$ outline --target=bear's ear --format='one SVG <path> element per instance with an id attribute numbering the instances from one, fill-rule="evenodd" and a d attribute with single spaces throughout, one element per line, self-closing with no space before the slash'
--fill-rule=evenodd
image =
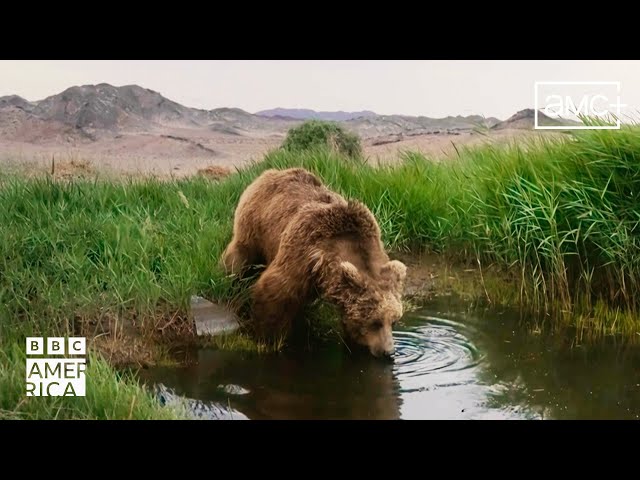
<path id="1" fill-rule="evenodd" d="M 341 261 L 340 266 L 341 272 L 343 277 L 350 285 L 359 287 L 363 286 L 363 280 L 361 275 L 356 266 L 352 263 L 348 261 Z"/>
<path id="2" fill-rule="evenodd" d="M 394 283 L 397 287 L 401 287 L 406 279 L 407 269 L 406 265 L 401 262 L 397 260 L 392 260 L 387 263 L 381 268 L 381 272 L 382 276 L 391 278 Z"/>

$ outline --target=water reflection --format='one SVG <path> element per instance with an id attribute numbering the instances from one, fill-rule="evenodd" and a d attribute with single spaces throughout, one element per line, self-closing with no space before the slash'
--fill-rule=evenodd
<path id="1" fill-rule="evenodd" d="M 167 368 L 155 369 L 144 375 L 148 379 L 161 382 L 187 397 L 211 401 L 230 406 L 252 419 L 400 419 L 400 403 L 399 388 L 391 362 L 382 362 L 364 355 L 355 357 L 349 356 L 340 348 L 333 348 L 314 353 L 301 351 L 274 355 L 258 355 L 207 349 L 195 352 L 194 365 L 177 369 Z"/>
<path id="2" fill-rule="evenodd" d="M 492 327 L 493 341 L 484 347 L 490 367 L 482 378 L 486 381 L 499 380 L 498 386 L 489 398 L 489 405 L 525 405 L 542 418 L 565 419 L 640 419 L 640 350 L 633 346 L 626 347 L 613 344 L 593 346 L 580 345 L 571 347 L 559 338 L 550 339 L 540 335 L 529 335 L 507 328 L 509 323 L 497 321 Z"/>
<path id="3" fill-rule="evenodd" d="M 457 415 L 463 417 L 465 413 L 470 418 L 580 419 L 640 419 L 640 347 L 620 345 L 611 340 L 595 346 L 575 345 L 575 339 L 571 336 L 534 334 L 522 325 L 523 321 L 517 312 L 490 312 L 469 314 L 464 311 L 464 306 L 454 300 L 441 299 L 421 315 L 428 322 L 428 315 L 450 319 L 459 325 L 458 331 L 463 332 L 481 354 L 483 358 L 473 370 L 472 388 L 466 393 L 458 392 L 450 399 L 466 411 Z M 475 397 L 475 403 L 469 410 L 467 400 Z M 409 412 L 420 419 L 424 412 Z M 405 406 L 412 404 L 406 395 L 403 399 Z M 456 417 L 455 412 L 451 411 L 447 416 Z"/>
<path id="4" fill-rule="evenodd" d="M 394 370 L 399 382 L 403 400 L 402 419 L 448 419 L 501 418 L 518 417 L 517 411 L 508 410 L 502 411 L 500 406 L 488 406 L 485 401 L 490 394 L 491 384 L 484 385 L 479 380 L 479 373 L 485 366 L 485 354 L 478 349 L 475 343 L 477 332 L 470 326 L 448 319 L 428 315 L 424 312 L 406 318 L 396 335 L 401 346 Z"/>
<path id="5" fill-rule="evenodd" d="M 532 334 L 519 326 L 517 316 L 495 312 L 484 315 L 467 315 L 462 304 L 442 300 L 418 313 L 405 316 L 396 332 L 397 352 L 393 362 L 380 361 L 367 355 L 352 355 L 339 345 L 312 351 L 302 348 L 271 356 L 212 350 L 191 351 L 193 365 L 180 368 L 157 368 L 145 373 L 144 378 L 152 382 L 161 382 L 188 398 L 214 402 L 234 409 L 251 419 L 461 419 L 640 418 L 640 354 L 636 348 L 623 350 L 611 344 L 597 349 L 571 348 L 560 338 Z"/>

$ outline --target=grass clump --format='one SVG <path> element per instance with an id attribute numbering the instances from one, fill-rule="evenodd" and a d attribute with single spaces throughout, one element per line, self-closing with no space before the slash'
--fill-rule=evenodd
<path id="1" fill-rule="evenodd" d="M 166 420 L 186 418 L 184 412 L 161 406 L 150 391 L 137 383 L 131 374 L 117 372 L 99 356 L 89 355 L 87 359 L 86 384 L 86 397 L 55 397 L 51 396 L 29 397 L 25 395 L 25 371 L 26 359 L 25 350 L 15 343 L 10 345 L 4 345 L 0 352 L 0 419 L 15 419 L 45 420 L 56 419 L 106 420 L 130 420 L 153 419 Z"/>
<path id="2" fill-rule="evenodd" d="M 300 165 L 317 173 L 334 188 L 346 195 L 361 199 L 372 209 L 381 226 L 385 243 L 394 250 L 435 252 L 485 268 L 491 265 L 509 275 L 517 289 L 519 302 L 545 315 L 552 315 L 557 323 L 578 326 L 585 336 L 620 333 L 631 339 L 637 338 L 640 275 L 640 127 L 627 125 L 620 130 L 581 131 L 561 139 L 540 137 L 503 145 L 490 145 L 459 149 L 458 159 L 438 163 L 415 153 L 406 153 L 399 164 L 376 167 L 345 162 L 332 153 L 292 156 L 277 151 L 268 156 L 267 163 L 276 167 Z M 607 305 L 610 313 L 604 314 L 602 305 Z"/>
<path id="3" fill-rule="evenodd" d="M 359 137 L 356 134 L 346 131 L 339 123 L 316 120 L 310 120 L 290 129 L 283 143 L 282 148 L 287 151 L 292 152 L 298 152 L 302 151 L 328 147 L 343 155 L 353 158 L 360 158 L 362 155 L 362 149 Z"/>

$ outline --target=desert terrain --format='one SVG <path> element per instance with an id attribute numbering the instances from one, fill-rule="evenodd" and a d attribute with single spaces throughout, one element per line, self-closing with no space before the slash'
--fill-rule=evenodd
<path id="1" fill-rule="evenodd" d="M 159 93 L 134 85 L 118 87 L 105 84 L 72 87 L 56 95 L 33 102 L 14 95 L 0 98 L 0 164 L 4 169 L 20 166 L 36 170 L 46 169 L 98 171 L 163 176 L 189 176 L 208 169 L 215 171 L 231 170 L 262 158 L 268 151 L 279 147 L 290 128 L 310 118 L 339 121 L 346 129 L 360 135 L 366 156 L 370 162 L 394 162 L 402 151 L 418 151 L 439 160 L 456 154 L 457 147 L 488 142 L 505 142 L 517 137 L 541 134 L 532 130 L 533 110 L 523 110 L 505 121 L 477 116 L 436 118 L 395 115 L 378 115 L 372 112 L 321 112 L 280 109 L 253 114 L 236 108 L 223 108 L 204 110 L 186 107 L 164 97 Z"/>

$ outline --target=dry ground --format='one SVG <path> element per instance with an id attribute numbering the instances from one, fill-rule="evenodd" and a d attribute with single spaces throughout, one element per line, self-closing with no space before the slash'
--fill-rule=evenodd
<path id="1" fill-rule="evenodd" d="M 242 135 L 232 135 L 213 132 L 174 129 L 156 133 L 136 133 L 100 138 L 95 141 L 35 142 L 0 141 L 0 166 L 7 168 L 18 165 L 26 166 L 30 170 L 52 170 L 52 161 L 59 172 L 86 174 L 101 172 L 123 175 L 189 176 L 207 169 L 216 169 L 220 171 L 230 171 L 254 161 L 260 160 L 268 151 L 279 147 L 284 138 L 283 134 L 268 132 L 258 132 Z M 400 141 L 378 144 L 382 139 L 365 139 L 363 143 L 365 154 L 371 162 L 387 163 L 396 161 L 401 151 L 416 151 L 437 159 L 446 159 L 456 155 L 456 148 L 466 145 L 475 145 L 486 142 L 504 142 L 519 137 L 536 135 L 540 133 L 523 130 L 503 130 L 494 132 L 487 136 L 476 133 L 446 134 L 430 134 L 404 138 Z"/>

